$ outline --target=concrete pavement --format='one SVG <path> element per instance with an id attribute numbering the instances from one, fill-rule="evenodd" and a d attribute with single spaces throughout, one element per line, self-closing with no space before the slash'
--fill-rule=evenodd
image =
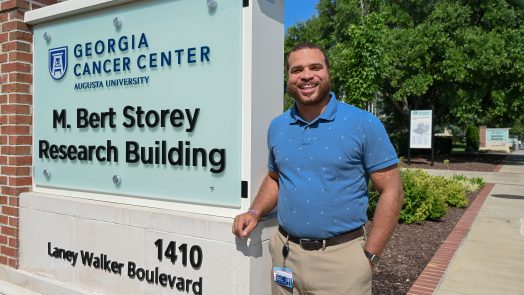
<path id="1" fill-rule="evenodd" d="M 420 288 L 415 292 L 410 291 L 410 294 L 461 295 L 490 295 L 494 294 L 515 295 L 524 295 L 524 151 L 521 150 L 510 154 L 499 172 L 487 173 L 480 172 L 439 170 L 425 170 L 434 175 L 445 175 L 460 174 L 471 177 L 483 177 L 487 183 L 494 183 L 493 189 L 489 193 L 481 207 L 469 230 L 465 235 L 451 259 L 440 280 L 433 290 Z"/>

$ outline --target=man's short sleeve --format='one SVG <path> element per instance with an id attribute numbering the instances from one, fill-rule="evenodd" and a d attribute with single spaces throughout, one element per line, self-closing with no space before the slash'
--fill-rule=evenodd
<path id="1" fill-rule="evenodd" d="M 273 123 L 269 126 L 267 134 L 268 158 L 268 167 L 269 171 L 276 172 L 278 172 L 278 167 L 276 163 L 274 152 L 272 146 L 273 148 L 271 133 L 272 135 L 272 130 L 275 128 L 273 124 Z"/>
<path id="2" fill-rule="evenodd" d="M 365 134 L 363 160 L 366 171 L 369 173 L 391 166 L 398 163 L 398 159 L 395 151 L 387 133 L 382 123 L 373 115 L 369 114 L 364 126 Z"/>

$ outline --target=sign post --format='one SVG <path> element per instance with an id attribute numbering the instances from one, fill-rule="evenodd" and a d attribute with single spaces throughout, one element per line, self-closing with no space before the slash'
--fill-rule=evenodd
<path id="1" fill-rule="evenodd" d="M 283 51 L 283 1 L 254 0 L 250 1 L 158 0 L 143 1 L 101 0 L 93 1 L 71 0 L 26 13 L 26 22 L 34 26 L 33 191 L 20 195 L 20 272 L 11 275 L 21 277 L 29 273 L 36 291 L 54 295 L 56 288 L 113 294 L 268 294 L 270 289 L 270 260 L 267 248 L 268 236 L 276 224 L 273 215 L 264 219 L 248 241 L 242 241 L 231 234 L 232 217 L 247 210 L 267 169 L 266 129 L 271 119 L 282 111 Z"/>

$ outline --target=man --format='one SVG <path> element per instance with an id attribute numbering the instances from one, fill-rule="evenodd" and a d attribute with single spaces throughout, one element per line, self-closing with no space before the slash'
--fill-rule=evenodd
<path id="1" fill-rule="evenodd" d="M 296 46 L 289 54 L 287 60 L 288 79 L 287 86 L 288 92 L 295 100 L 294 107 L 273 120 L 268 130 L 269 170 L 249 211 L 236 217 L 232 228 L 233 234 L 246 239 L 262 217 L 278 204 L 278 216 L 279 228 L 269 241 L 273 265 L 272 294 L 331 294 L 371 294 L 372 267 L 376 264 L 397 223 L 403 197 L 402 186 L 397 165 L 398 159 L 382 124 L 371 114 L 336 100 L 334 94 L 330 92 L 329 64 L 324 51 L 314 44 L 307 43 Z M 374 215 L 373 226 L 366 240 L 363 227 L 366 221 L 368 179 L 371 179 L 380 196 Z"/>

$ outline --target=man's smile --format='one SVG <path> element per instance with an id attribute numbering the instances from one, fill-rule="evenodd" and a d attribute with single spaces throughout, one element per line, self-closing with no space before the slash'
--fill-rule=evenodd
<path id="1" fill-rule="evenodd" d="M 317 87 L 318 87 L 318 83 L 307 83 L 299 85 L 299 89 L 300 89 L 302 94 L 306 96 L 308 96 L 314 93 Z"/>

